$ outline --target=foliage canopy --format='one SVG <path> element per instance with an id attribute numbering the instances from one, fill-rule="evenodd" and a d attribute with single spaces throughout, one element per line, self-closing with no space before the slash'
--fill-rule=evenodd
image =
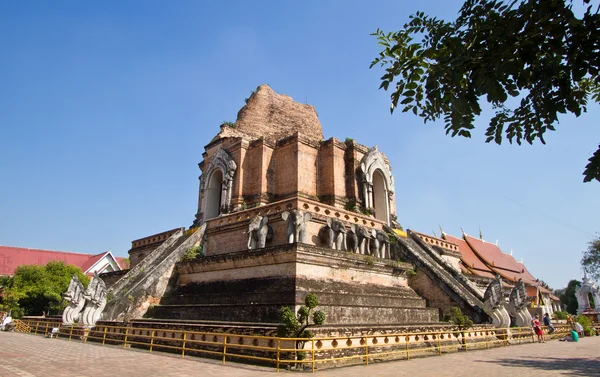
<path id="1" fill-rule="evenodd" d="M 17 268 L 13 277 L 4 282 L 5 286 L 2 296 L 2 305 L 5 310 L 13 310 L 18 313 L 24 312 L 24 314 L 35 315 L 41 315 L 43 311 L 47 313 L 50 311 L 57 313 L 63 310 L 65 305 L 63 302 L 62 295 L 68 288 L 72 276 L 76 274 L 84 286 L 88 286 L 89 278 L 83 274 L 79 268 L 72 265 L 67 265 L 61 261 L 51 261 L 46 266 L 30 265 L 22 265 Z"/>
<path id="2" fill-rule="evenodd" d="M 557 296 L 559 296 L 561 304 L 565 306 L 568 313 L 573 314 L 577 313 L 578 306 L 578 302 L 575 293 L 576 287 L 581 286 L 581 282 L 577 280 L 570 280 L 566 288 L 556 291 Z"/>
<path id="3" fill-rule="evenodd" d="M 588 248 L 584 251 L 583 256 L 581 263 L 585 271 L 589 274 L 592 279 L 596 280 L 600 279 L 600 237 L 588 242 Z"/>
<path id="4" fill-rule="evenodd" d="M 600 14 L 590 4 L 591 0 L 581 0 L 589 7 L 579 17 L 572 10 L 572 0 L 516 0 L 506 3 L 500 0 L 467 0 L 462 7 L 456 20 L 449 22 L 428 16 L 422 12 L 415 13 L 400 31 L 387 33 L 379 29 L 374 33 L 382 49 L 370 66 L 380 65 L 386 68 L 379 87 L 387 91 L 391 88 L 391 112 L 400 106 L 403 112 L 411 112 L 423 118 L 425 122 L 443 118 L 447 135 L 471 137 L 475 119 L 482 111 L 480 104 L 484 97 L 496 114 L 489 120 L 485 141 L 500 144 L 504 138 L 520 145 L 523 140 L 531 144 L 537 139 L 545 144 L 544 135 L 547 130 L 554 131 L 559 115 L 569 113 L 579 116 L 586 111 L 589 99 L 600 103 L 599 77 L 600 67 Z M 600 179 L 600 148 L 591 156 L 584 172 L 584 182 Z"/>

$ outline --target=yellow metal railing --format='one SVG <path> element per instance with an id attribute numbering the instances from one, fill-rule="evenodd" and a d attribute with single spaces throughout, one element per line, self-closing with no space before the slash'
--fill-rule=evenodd
<path id="1" fill-rule="evenodd" d="M 69 340 L 78 339 L 84 342 L 92 341 L 106 345 L 115 345 L 125 348 L 133 347 L 147 349 L 150 353 L 157 350 L 180 354 L 182 358 L 189 355 L 196 356 L 206 356 L 220 359 L 224 365 L 230 359 L 249 360 L 274 365 L 278 371 L 285 365 L 308 366 L 314 372 L 316 364 L 362 363 L 368 366 L 372 359 L 408 359 L 414 357 L 472 350 L 504 346 L 511 344 L 531 343 L 538 340 L 530 327 L 496 329 L 498 328 L 458 330 L 448 329 L 442 331 L 351 336 L 343 337 L 297 338 L 286 338 L 184 330 L 153 327 L 144 327 L 99 325 L 92 329 L 88 329 L 75 325 L 62 325 L 56 322 L 25 320 L 17 327 L 18 331 L 45 335 L 51 333 L 53 328 L 59 328 L 55 336 Z M 557 325 L 552 335 L 548 335 L 547 328 L 544 328 L 545 339 L 562 337 L 568 334 L 569 326 Z M 296 348 L 297 343 L 301 346 Z"/>
<path id="2" fill-rule="evenodd" d="M 20 332 L 28 333 L 31 332 L 30 326 L 26 323 L 21 320 L 16 319 L 15 321 L 14 319 L 15 325 L 15 331 Z"/>

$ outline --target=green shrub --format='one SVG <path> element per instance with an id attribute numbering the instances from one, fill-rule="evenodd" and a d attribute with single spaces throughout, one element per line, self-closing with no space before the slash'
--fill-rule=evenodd
<path id="1" fill-rule="evenodd" d="M 566 320 L 567 316 L 568 313 L 564 311 L 555 311 L 553 314 L 554 319 L 561 320 Z"/>
<path id="2" fill-rule="evenodd" d="M 182 259 L 187 261 L 196 259 L 197 257 L 202 255 L 202 247 L 200 246 L 196 246 L 189 248 L 183 256 Z"/>
<path id="3" fill-rule="evenodd" d="M 444 317 L 444 321 L 453 323 L 458 326 L 459 330 L 467 329 L 473 326 L 473 322 L 467 315 L 463 314 L 460 308 L 456 307 L 451 307 L 448 313 Z"/>
<path id="4" fill-rule="evenodd" d="M 592 322 L 590 318 L 584 315 L 581 314 L 575 317 L 575 321 L 580 323 L 582 326 L 584 330 L 585 335 L 591 335 L 593 330 L 593 326 Z"/>

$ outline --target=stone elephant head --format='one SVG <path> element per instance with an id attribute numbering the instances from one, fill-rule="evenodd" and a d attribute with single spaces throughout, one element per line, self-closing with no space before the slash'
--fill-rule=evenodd
<path id="1" fill-rule="evenodd" d="M 256 216 L 250 221 L 248 231 L 248 249 L 264 248 L 269 235 L 270 227 L 267 223 L 269 218 L 266 216 Z"/>
<path id="2" fill-rule="evenodd" d="M 357 253 L 359 252 L 359 248 L 358 237 L 356 232 L 356 228 L 355 224 L 350 226 L 350 231 L 348 232 L 346 236 L 347 250 L 353 252 L 353 253 Z"/>
<path id="3" fill-rule="evenodd" d="M 312 217 L 310 213 L 305 213 L 300 210 L 294 210 L 290 212 L 286 211 L 282 213 L 282 217 L 287 223 L 287 233 L 288 243 L 306 243 L 306 223 L 310 221 Z"/>
<path id="4" fill-rule="evenodd" d="M 329 218 L 327 220 L 327 225 L 326 225 L 320 229 L 319 236 L 324 243 L 330 248 L 338 250 L 346 250 L 346 237 L 347 231 L 343 222 L 337 219 Z"/>
<path id="5" fill-rule="evenodd" d="M 370 232 L 365 228 L 361 226 L 357 225 L 352 225 L 351 228 L 352 232 L 356 235 L 357 242 L 356 251 L 361 254 L 370 254 L 370 249 L 369 245 L 371 237 Z"/>
<path id="6" fill-rule="evenodd" d="M 390 241 L 389 237 L 385 231 L 379 230 L 372 230 L 373 242 L 374 246 L 373 250 L 374 254 L 377 258 L 391 258 L 389 250 L 389 245 Z"/>

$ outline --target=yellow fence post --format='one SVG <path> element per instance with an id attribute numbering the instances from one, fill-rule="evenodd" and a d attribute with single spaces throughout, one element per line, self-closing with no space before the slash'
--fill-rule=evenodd
<path id="1" fill-rule="evenodd" d="M 532 340 L 533 343 L 535 343 L 535 334 L 533 330 L 531 330 Z"/>
<path id="2" fill-rule="evenodd" d="M 37 321 L 36 324 L 35 331 L 36 336 L 37 335 L 39 323 L 39 321 Z"/>
<path id="3" fill-rule="evenodd" d="M 408 346 L 409 338 L 410 338 L 407 334 L 405 337 L 406 356 L 406 359 L 409 360 L 409 344 Z"/>
<path id="4" fill-rule="evenodd" d="M 104 327 L 103 336 L 102 345 L 106 344 L 105 343 L 106 337 L 107 328 L 106 326 Z"/>
<path id="5" fill-rule="evenodd" d="M 48 322 L 46 322 L 46 327 L 45 332 L 47 335 L 48 331 Z"/>
<path id="6" fill-rule="evenodd" d="M 437 334 L 438 346 L 438 352 L 440 356 L 442 355 L 441 346 L 441 333 L 439 333 Z"/>
<path id="7" fill-rule="evenodd" d="M 277 372 L 279 372 L 280 366 L 280 343 L 281 339 L 279 338 L 277 338 L 277 350 L 276 355 L 277 359 L 276 362 L 276 366 Z"/>
<path id="8" fill-rule="evenodd" d="M 468 351 L 468 347 L 466 339 L 465 330 L 463 330 L 462 333 L 462 338 L 465 351 L 466 352 Z"/>
<path id="9" fill-rule="evenodd" d="M 314 339 L 311 339 L 311 344 L 312 362 L 312 373 L 314 373 L 315 367 L 315 356 Z"/>
<path id="10" fill-rule="evenodd" d="M 366 366 L 368 366 L 369 360 L 369 353 L 368 342 L 368 338 L 365 337 L 364 339 L 365 339 L 366 356 Z"/>
<path id="11" fill-rule="evenodd" d="M 489 349 L 488 336 L 488 332 L 489 331 L 485 330 L 485 335 L 486 349 Z"/>
<path id="12" fill-rule="evenodd" d="M 155 330 L 152 330 L 151 335 L 151 341 L 149 350 L 150 354 L 152 351 L 154 338 L 155 332 Z"/>
<path id="13" fill-rule="evenodd" d="M 183 358 L 185 355 L 185 351 L 186 337 L 186 333 L 184 330 L 183 335 L 183 340 L 182 349 L 182 353 L 181 357 Z"/>
<path id="14" fill-rule="evenodd" d="M 126 328 L 126 332 L 125 333 L 123 346 L 124 350 L 126 348 L 128 333 L 129 328 Z"/>
<path id="15" fill-rule="evenodd" d="M 226 352 L 227 348 L 226 343 L 227 345 L 227 340 L 228 336 L 226 335 L 225 334 L 223 341 L 223 358 L 222 363 L 225 364 L 226 360 Z"/>
<path id="16" fill-rule="evenodd" d="M 69 340 L 73 339 L 72 338 L 73 327 L 71 324 L 69 336 Z"/>

